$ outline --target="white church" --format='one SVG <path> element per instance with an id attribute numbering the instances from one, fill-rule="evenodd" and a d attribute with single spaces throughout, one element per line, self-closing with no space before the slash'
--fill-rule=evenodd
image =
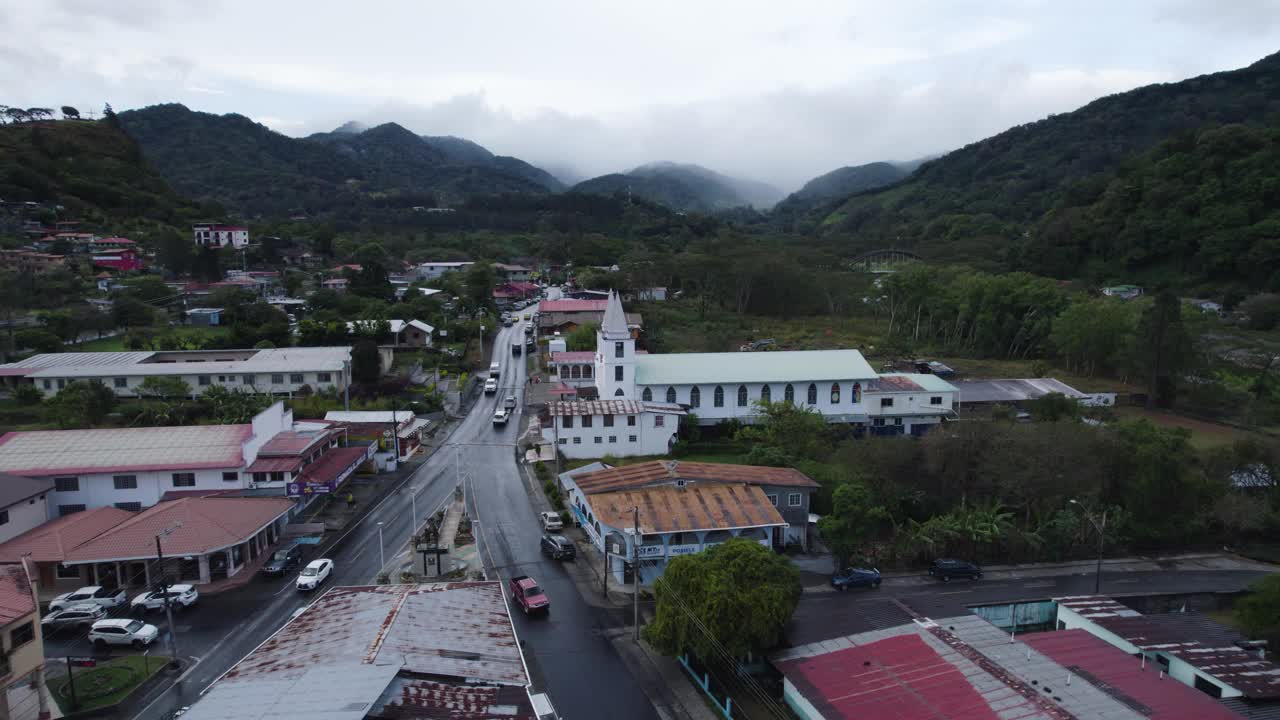
<path id="1" fill-rule="evenodd" d="M 548 404 L 549 421 L 542 434 L 568 458 L 622 457 L 666 454 L 676 437 L 681 416 L 695 414 L 700 425 L 714 425 L 731 417 L 749 425 L 759 416 L 758 401 L 787 402 L 816 410 L 830 423 L 846 423 L 873 435 L 920 435 L 954 414 L 958 388 L 932 374 L 876 373 L 857 350 L 837 350 L 654 354 L 637 353 L 619 296 L 611 293 L 597 338 L 593 372 L 597 399 L 554 401 Z"/>

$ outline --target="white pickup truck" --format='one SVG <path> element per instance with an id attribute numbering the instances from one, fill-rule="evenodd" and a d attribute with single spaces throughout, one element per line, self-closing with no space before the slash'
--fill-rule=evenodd
<path id="1" fill-rule="evenodd" d="M 504 408 L 496 408 L 492 418 L 493 425 L 497 427 L 505 426 L 509 419 L 511 412 L 509 409 Z"/>

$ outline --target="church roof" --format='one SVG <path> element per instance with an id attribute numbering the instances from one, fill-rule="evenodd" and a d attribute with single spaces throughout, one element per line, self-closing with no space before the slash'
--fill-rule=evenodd
<path id="1" fill-rule="evenodd" d="M 619 296 L 615 293 L 611 292 L 608 299 L 601 326 L 601 335 L 608 340 L 631 338 L 627 321 Z"/>
<path id="2" fill-rule="evenodd" d="M 813 351 L 788 351 L 660 354 L 636 355 L 636 385 L 772 383 L 874 379 L 877 375 L 858 350 L 817 350 Z"/>

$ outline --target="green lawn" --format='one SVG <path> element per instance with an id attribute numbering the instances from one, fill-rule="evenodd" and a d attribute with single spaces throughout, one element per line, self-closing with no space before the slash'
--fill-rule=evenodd
<path id="1" fill-rule="evenodd" d="M 161 670 L 168 661 L 169 657 L 132 655 L 110 659 L 94 668 L 73 668 L 76 693 L 79 700 L 79 712 L 113 705 L 126 699 L 141 683 Z M 49 688 L 64 714 L 73 711 L 67 678 L 63 676 L 50 679 Z"/>
<path id="2" fill-rule="evenodd" d="M 1260 433 L 1190 418 L 1159 410 L 1150 410 L 1135 406 L 1119 406 L 1114 409 L 1115 414 L 1122 419 L 1131 419 L 1144 418 L 1161 427 L 1180 427 L 1190 430 L 1192 434 L 1190 440 L 1191 445 L 1199 449 L 1204 449 L 1234 444 L 1235 441 L 1251 437 L 1261 437 Z"/>
<path id="3" fill-rule="evenodd" d="M 230 328 L 223 326 L 206 327 L 202 326 L 164 326 L 162 327 L 150 328 L 145 331 L 153 337 L 161 335 L 171 335 L 181 340 L 195 344 L 207 338 L 222 337 L 230 334 Z M 104 352 L 129 350 L 125 345 L 125 334 L 121 334 L 115 336 L 89 341 L 82 344 L 67 347 L 67 351 Z"/>

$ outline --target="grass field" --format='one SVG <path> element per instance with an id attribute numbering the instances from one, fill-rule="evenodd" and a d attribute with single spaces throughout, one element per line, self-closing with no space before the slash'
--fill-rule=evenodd
<path id="1" fill-rule="evenodd" d="M 213 327 L 195 326 L 150 328 L 147 333 L 154 337 L 163 334 L 170 334 L 180 339 L 190 341 L 194 343 L 204 339 L 229 335 L 231 328 L 218 326 Z M 100 352 L 124 351 L 129 349 L 125 346 L 125 333 L 114 336 L 90 341 L 79 345 L 66 347 L 67 351 Z"/>
<path id="2" fill-rule="evenodd" d="M 163 669 L 169 658 L 156 656 L 126 655 L 100 664 L 94 668 L 74 668 L 74 679 L 77 696 L 80 700 L 78 711 L 86 711 L 113 705 L 122 701 L 147 679 Z M 73 710 L 66 676 L 50 679 L 49 688 L 65 715 Z"/>
<path id="3" fill-rule="evenodd" d="M 1237 440 L 1253 437 L 1260 437 L 1259 433 L 1235 427 L 1208 422 L 1158 410 L 1151 410 L 1135 406 L 1119 406 L 1114 409 L 1115 414 L 1122 419 L 1131 419 L 1144 418 L 1161 427 L 1181 427 L 1191 431 L 1191 444 L 1198 449 L 1203 449 L 1233 444 Z"/>

